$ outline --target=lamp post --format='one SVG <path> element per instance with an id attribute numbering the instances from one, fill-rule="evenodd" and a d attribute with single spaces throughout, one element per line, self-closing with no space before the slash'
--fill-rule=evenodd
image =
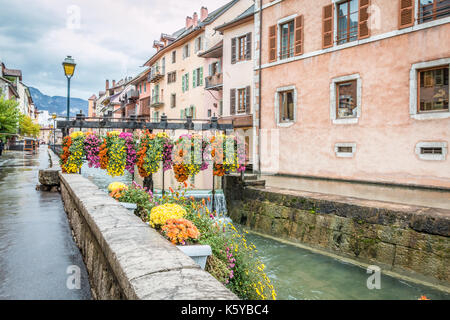
<path id="1" fill-rule="evenodd" d="M 53 151 L 55 151 L 56 139 L 56 120 L 57 116 L 56 113 L 53 113 L 52 116 L 53 122 L 54 120 L 53 131 Z"/>
<path id="2" fill-rule="evenodd" d="M 67 56 L 67 57 L 63 62 L 62 64 L 64 69 L 65 76 L 66 76 L 68 80 L 68 84 L 67 103 L 67 120 L 69 120 L 70 112 L 70 80 L 74 74 L 76 65 L 75 61 L 71 56 Z"/>

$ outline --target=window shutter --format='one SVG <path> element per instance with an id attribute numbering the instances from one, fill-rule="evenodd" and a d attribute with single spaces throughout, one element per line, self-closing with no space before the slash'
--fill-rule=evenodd
<path id="1" fill-rule="evenodd" d="M 201 86 L 203 86 L 203 67 L 201 67 L 200 70 L 200 74 L 199 76 L 200 78 L 199 81 L 200 79 L 199 84 Z"/>
<path id="2" fill-rule="evenodd" d="M 323 38 L 322 45 L 324 49 L 328 48 L 333 46 L 333 31 L 334 27 L 333 23 L 333 19 L 334 13 L 333 15 L 334 8 L 333 4 L 331 4 L 324 7 L 323 8 L 323 27 L 322 34 Z"/>
<path id="3" fill-rule="evenodd" d="M 248 114 L 250 114 L 251 110 L 250 106 L 252 105 L 250 104 L 251 98 L 251 88 L 252 87 L 248 86 L 246 88 L 246 102 L 245 107 L 247 115 Z"/>
<path id="4" fill-rule="evenodd" d="M 232 38 L 231 41 L 231 64 L 235 64 L 236 62 L 236 38 Z"/>
<path id="5" fill-rule="evenodd" d="M 183 94 L 185 91 L 185 79 L 186 81 L 185 76 L 184 74 L 182 77 L 182 88 Z"/>
<path id="6" fill-rule="evenodd" d="M 246 35 L 246 60 L 251 60 L 252 41 L 252 34 L 251 32 Z"/>
<path id="7" fill-rule="evenodd" d="M 185 88 L 186 86 L 185 90 L 188 91 L 189 89 L 189 73 L 186 73 L 185 77 L 186 75 Z"/>
<path id="8" fill-rule="evenodd" d="M 213 64 L 209 64 L 209 76 L 210 76 L 214 75 L 212 73 L 212 68 Z"/>
<path id="9" fill-rule="evenodd" d="M 399 29 L 410 27 L 414 25 L 414 0 L 399 0 Z"/>
<path id="10" fill-rule="evenodd" d="M 294 55 L 297 56 L 303 54 L 303 50 L 304 24 L 304 19 L 302 14 L 295 19 L 295 46 Z"/>
<path id="11" fill-rule="evenodd" d="M 230 113 L 231 115 L 235 115 L 236 113 L 236 89 L 231 89 L 230 92 Z"/>
<path id="12" fill-rule="evenodd" d="M 195 69 L 193 72 L 193 86 L 191 87 L 196 88 L 197 72 L 198 69 Z"/>
<path id="13" fill-rule="evenodd" d="M 369 12 L 370 0 L 360 0 L 359 3 L 359 18 L 358 31 L 358 35 L 359 39 L 369 38 L 370 34 L 369 25 L 368 26 L 369 20 Z"/>
<path id="14" fill-rule="evenodd" d="M 276 47 L 277 40 L 277 33 L 276 35 L 277 26 L 275 25 L 269 27 L 269 62 L 273 62 L 277 60 L 277 52 L 276 54 L 277 46 Z"/>

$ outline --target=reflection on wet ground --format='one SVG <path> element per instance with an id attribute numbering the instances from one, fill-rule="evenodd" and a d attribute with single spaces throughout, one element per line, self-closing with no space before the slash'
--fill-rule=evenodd
<path id="1" fill-rule="evenodd" d="M 38 155 L 20 152 L 4 152 L 0 160 L 0 299 L 63 299 L 68 300 L 91 299 L 90 288 L 85 267 L 80 253 L 73 240 L 71 230 L 62 203 L 60 194 L 40 192 L 35 190 L 38 180 L 38 168 L 46 168 L 48 163 L 48 156 L 46 148 L 42 147 Z M 70 276 L 75 274 L 67 270 L 72 266 L 80 267 L 81 285 L 80 289 L 69 289 L 67 285 Z"/>
<path id="2" fill-rule="evenodd" d="M 266 180 L 266 186 L 271 187 L 284 188 L 294 190 L 330 194 L 363 199 L 407 204 L 415 206 L 421 206 L 448 209 L 450 209 L 450 191 L 443 191 L 413 188 L 357 183 L 302 178 L 298 177 L 289 177 L 264 175 L 260 178 Z"/>

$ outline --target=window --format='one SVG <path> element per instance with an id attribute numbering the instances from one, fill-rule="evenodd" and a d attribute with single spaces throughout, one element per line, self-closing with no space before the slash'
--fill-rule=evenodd
<path id="1" fill-rule="evenodd" d="M 238 62 L 247 60 L 251 60 L 252 42 L 252 34 L 251 32 L 244 35 L 237 37 L 232 38 L 231 41 L 231 64 L 234 64 Z"/>
<path id="2" fill-rule="evenodd" d="M 171 108 L 175 108 L 176 106 L 176 94 L 171 94 Z"/>
<path id="3" fill-rule="evenodd" d="M 169 73 L 168 74 L 168 82 L 169 84 L 172 83 L 176 82 L 176 71 L 174 71 Z"/>
<path id="4" fill-rule="evenodd" d="M 203 67 L 202 67 L 195 69 L 193 72 L 193 88 L 195 88 L 203 85 Z"/>
<path id="5" fill-rule="evenodd" d="M 144 94 L 146 91 L 146 87 L 147 87 L 146 83 L 143 84 L 144 90 Z"/>
<path id="6" fill-rule="evenodd" d="M 162 58 L 162 64 L 161 62 L 162 68 L 161 72 L 164 76 L 165 72 L 165 60 L 166 62 L 165 58 L 166 57 Z"/>
<path id="7" fill-rule="evenodd" d="M 153 115 L 153 122 L 159 122 L 160 117 L 159 116 L 159 112 L 154 112 Z"/>
<path id="8" fill-rule="evenodd" d="M 336 84 L 337 94 L 338 99 L 337 104 L 337 109 L 336 111 L 337 119 L 344 118 L 357 118 L 357 80 L 351 80 L 353 81 L 344 82 Z"/>
<path id="9" fill-rule="evenodd" d="M 358 0 L 349 0 L 338 4 L 337 7 L 337 23 L 338 27 L 337 34 L 337 43 L 342 44 L 353 41 L 357 40 L 358 36 Z"/>
<path id="10" fill-rule="evenodd" d="M 419 142 L 416 146 L 415 151 L 419 159 L 423 160 L 436 161 L 441 161 L 445 160 L 448 152 L 448 147 L 447 142 Z"/>
<path id="11" fill-rule="evenodd" d="M 243 36 L 238 38 L 238 48 L 237 61 L 242 61 L 246 59 L 246 39 L 247 37 L 245 36 Z"/>
<path id="12" fill-rule="evenodd" d="M 342 158 L 352 158 L 354 155 L 356 151 L 356 143 L 337 143 L 335 146 L 335 153 L 337 157 Z"/>
<path id="13" fill-rule="evenodd" d="M 183 59 L 185 59 L 189 57 L 190 55 L 190 46 L 191 45 L 187 44 L 183 47 Z"/>
<path id="14" fill-rule="evenodd" d="M 418 70 L 418 112 L 430 112 L 449 111 L 449 66 L 437 67 L 429 69 Z"/>
<path id="15" fill-rule="evenodd" d="M 280 111 L 279 115 L 280 115 L 279 121 L 280 123 L 287 122 L 293 122 L 294 120 L 294 92 L 293 90 L 289 90 L 287 91 L 283 91 L 278 93 L 278 97 L 279 101 Z"/>
<path id="16" fill-rule="evenodd" d="M 172 63 L 176 63 L 176 51 L 173 51 L 172 54 Z"/>
<path id="17" fill-rule="evenodd" d="M 203 50 L 203 37 L 201 36 L 197 38 L 196 37 L 195 44 L 195 52 L 197 52 Z"/>
<path id="18" fill-rule="evenodd" d="M 423 23 L 450 16 L 450 0 L 419 0 L 419 23 Z"/>
<path id="19" fill-rule="evenodd" d="M 207 114 L 208 118 L 211 118 L 212 112 L 212 110 L 210 109 L 208 109 Z"/>
<path id="20" fill-rule="evenodd" d="M 286 59 L 294 56 L 294 40 L 295 42 L 294 35 L 295 37 L 294 29 L 295 25 L 294 24 L 294 20 L 280 25 L 281 39 L 281 46 L 280 59 Z"/>
<path id="21" fill-rule="evenodd" d="M 246 112 L 246 90 L 245 88 L 243 89 L 239 89 L 237 90 L 238 92 L 237 114 L 241 114 Z"/>
<path id="22" fill-rule="evenodd" d="M 222 99 L 219 103 L 219 116 L 222 116 L 223 114 L 223 101 Z"/>
<path id="23" fill-rule="evenodd" d="M 362 82 L 359 74 L 352 75 L 350 75 L 332 79 L 330 87 L 330 118 L 334 124 L 354 124 L 358 123 L 361 112 L 361 104 Z"/>

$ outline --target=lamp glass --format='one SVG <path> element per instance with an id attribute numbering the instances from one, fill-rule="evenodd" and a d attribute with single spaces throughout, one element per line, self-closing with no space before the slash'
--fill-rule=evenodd
<path id="1" fill-rule="evenodd" d="M 73 76 L 75 68 L 75 64 L 73 64 L 63 63 L 65 75 L 69 77 Z"/>

